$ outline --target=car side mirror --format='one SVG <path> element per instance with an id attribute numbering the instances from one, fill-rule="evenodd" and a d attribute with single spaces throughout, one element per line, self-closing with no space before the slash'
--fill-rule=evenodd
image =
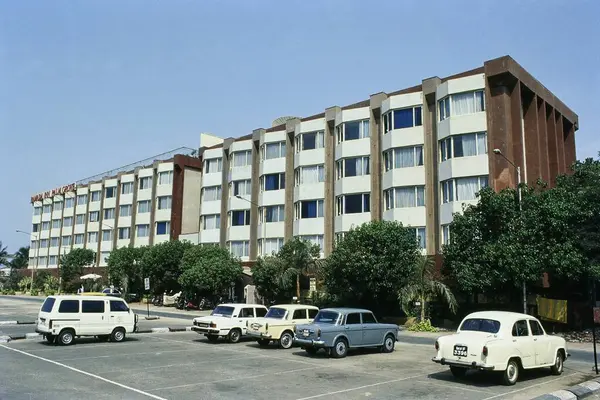
<path id="1" fill-rule="evenodd" d="M 233 318 L 236 318 L 237 316 L 238 315 L 233 315 Z"/>

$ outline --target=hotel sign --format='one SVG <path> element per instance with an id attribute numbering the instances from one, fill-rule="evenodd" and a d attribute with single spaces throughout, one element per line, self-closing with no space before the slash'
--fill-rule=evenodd
<path id="1" fill-rule="evenodd" d="M 68 192 L 74 191 L 76 187 L 76 186 L 75 182 L 71 184 L 67 185 L 48 191 L 37 194 L 31 197 L 31 202 L 40 201 L 47 198 L 50 198 L 57 195 L 62 195 Z"/>

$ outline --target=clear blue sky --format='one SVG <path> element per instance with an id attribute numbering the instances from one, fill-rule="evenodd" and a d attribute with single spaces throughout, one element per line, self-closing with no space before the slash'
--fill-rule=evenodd
<path id="1" fill-rule="evenodd" d="M 282 115 L 309 116 L 336 104 L 341 106 L 365 99 L 369 94 L 412 86 L 433 75 L 444 76 L 481 66 L 484 60 L 509 54 L 580 115 L 580 128 L 576 137 L 578 158 L 595 157 L 600 149 L 600 52 L 599 3 L 595 1 L 490 1 L 360 1 L 356 0 L 270 1 L 96 0 L 14 1 L 0 0 L 0 166 L 2 173 L 0 204 L 0 239 L 12 252 L 29 240 L 14 231 L 31 229 L 30 195 L 181 146 L 198 147 L 200 132 L 212 132 L 223 137 L 244 135 L 259 127 L 269 127 L 272 120 Z"/>

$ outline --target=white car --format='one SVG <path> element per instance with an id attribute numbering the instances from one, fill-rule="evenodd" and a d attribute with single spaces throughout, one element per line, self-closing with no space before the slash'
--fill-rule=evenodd
<path id="1" fill-rule="evenodd" d="M 491 371 L 498 371 L 503 373 L 503 382 L 507 385 L 513 385 L 517 382 L 520 370 L 550 367 L 553 374 L 560 375 L 563 371 L 563 364 L 568 356 L 566 342 L 563 338 L 546 334 L 539 320 L 529 315 L 517 313 L 497 311 L 474 312 L 464 318 L 455 334 L 439 337 L 435 343 L 437 355 L 431 360 L 442 365 L 448 365 L 453 375 L 458 378 L 464 377 L 468 369 Z"/>
<path id="2" fill-rule="evenodd" d="M 216 342 L 219 337 L 226 337 L 232 343 L 237 343 L 246 332 L 247 325 L 254 323 L 257 319 L 265 316 L 267 312 L 267 306 L 256 304 L 241 304 L 231 303 L 218 305 L 209 316 L 200 317 L 194 318 L 193 323 L 192 330 L 200 334 L 204 334 L 210 342 Z"/>

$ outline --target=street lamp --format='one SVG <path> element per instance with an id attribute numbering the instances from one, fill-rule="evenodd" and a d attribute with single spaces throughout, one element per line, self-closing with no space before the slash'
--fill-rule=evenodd
<path id="1" fill-rule="evenodd" d="M 16 230 L 17 233 L 20 233 L 25 234 L 31 237 L 32 236 L 35 238 L 36 242 L 36 259 L 35 270 L 37 270 L 39 261 L 39 252 L 40 244 L 39 237 L 37 233 L 33 233 L 27 232 L 20 230 Z M 34 269 L 33 267 L 31 271 L 31 275 L 30 292 L 31 292 L 33 288 L 34 273 Z"/>
<path id="2" fill-rule="evenodd" d="M 262 245 L 262 252 L 261 250 L 262 255 L 264 255 L 266 244 L 266 215 L 264 215 L 264 210 L 263 213 L 263 219 L 262 224 L 263 228 Z M 235 197 L 241 200 L 243 200 L 255 206 L 260 210 L 261 206 L 253 201 L 243 197 L 240 195 L 235 195 Z"/>
<path id="3" fill-rule="evenodd" d="M 522 206 L 521 183 L 521 168 L 503 154 L 499 148 L 495 148 L 493 151 L 495 154 L 500 156 L 506 160 L 506 161 L 516 169 L 517 173 L 517 189 L 518 197 L 519 213 L 522 218 Z M 527 314 L 527 308 L 526 287 L 526 283 L 524 280 L 522 284 L 523 298 L 523 305 L 524 313 Z"/>

